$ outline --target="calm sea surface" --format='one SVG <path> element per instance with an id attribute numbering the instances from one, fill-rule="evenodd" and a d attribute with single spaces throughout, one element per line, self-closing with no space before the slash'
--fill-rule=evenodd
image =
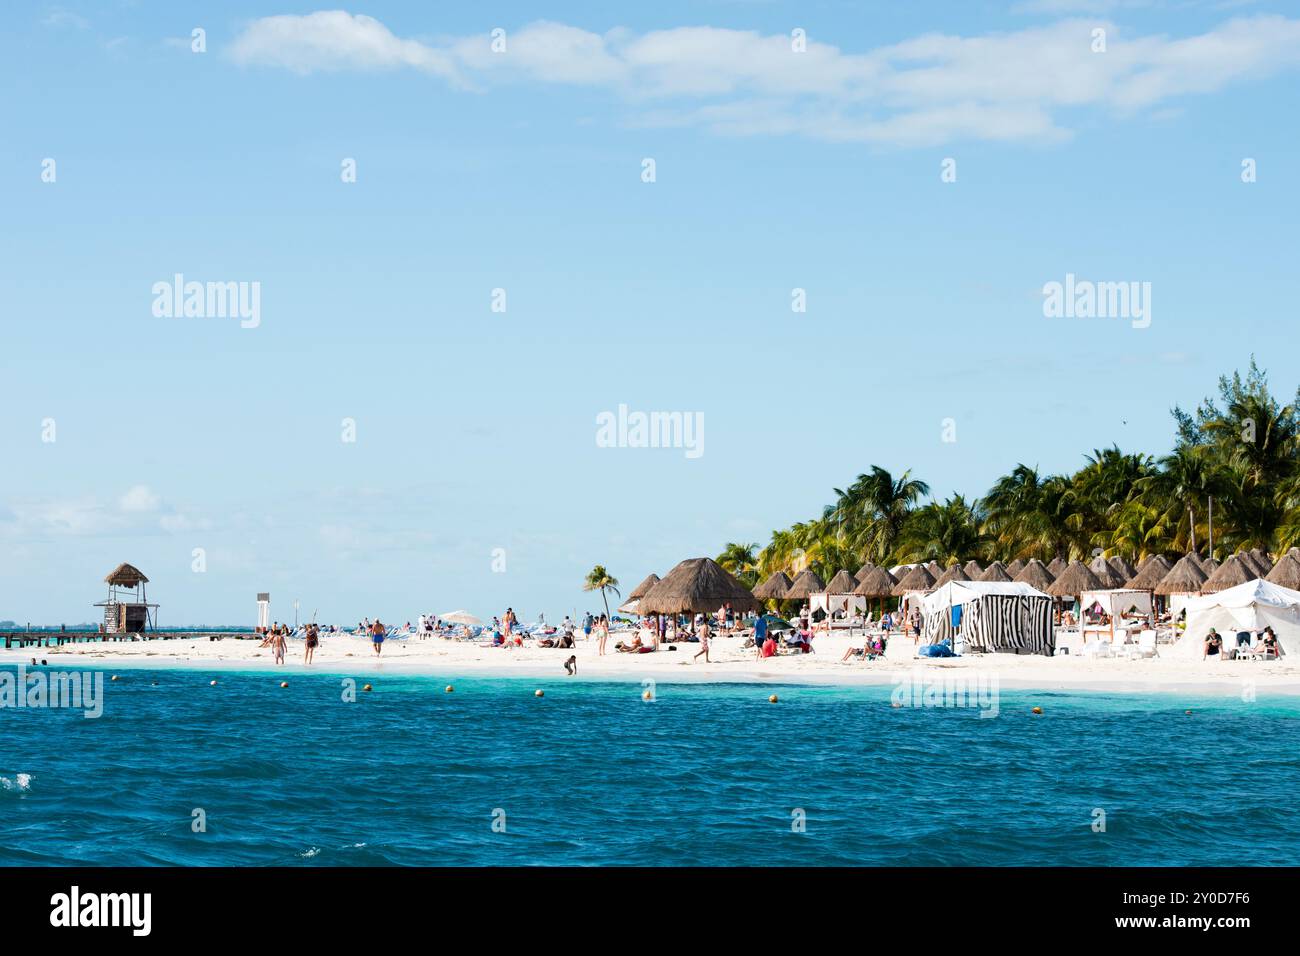
<path id="1" fill-rule="evenodd" d="M 1256 865 L 1300 863 L 1300 817 L 1290 811 L 1300 780 L 1300 700 L 1282 697 L 1258 700 L 1002 691 L 997 718 L 981 719 L 973 709 L 892 708 L 889 686 L 854 689 L 736 684 L 658 684 L 656 701 L 644 702 L 638 684 L 508 679 L 454 679 L 455 693 L 444 693 L 448 678 L 373 676 L 374 691 L 344 702 L 344 677 L 332 675 L 275 674 L 125 669 L 106 687 L 103 717 L 52 709 L 0 709 L 0 864 L 205 864 L 902 865 L 943 864 Z M 1105 812 L 1105 832 L 1093 832 L 1098 810 Z M 197 809 L 207 832 L 193 832 Z"/>

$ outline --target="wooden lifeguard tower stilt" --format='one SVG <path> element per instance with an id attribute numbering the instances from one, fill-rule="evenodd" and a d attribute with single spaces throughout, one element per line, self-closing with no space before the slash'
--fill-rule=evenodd
<path id="1" fill-rule="evenodd" d="M 147 630 L 156 629 L 156 611 L 160 605 L 148 603 L 144 586 L 149 580 L 140 570 L 124 562 L 103 579 L 109 585 L 108 599 L 93 606 L 104 608 L 103 621 L 103 633 L 108 634 L 144 634 Z M 129 594 L 121 594 L 123 590 L 133 592 Z"/>

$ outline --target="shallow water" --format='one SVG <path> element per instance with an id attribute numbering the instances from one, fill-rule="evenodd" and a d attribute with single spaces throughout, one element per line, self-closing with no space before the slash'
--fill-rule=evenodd
<path id="1" fill-rule="evenodd" d="M 1004 865 L 1259 865 L 1300 863 L 1300 821 L 1287 810 L 1300 778 L 1300 701 L 1284 696 L 1245 704 L 1236 698 L 1001 691 L 997 718 L 981 718 L 975 709 L 891 707 L 891 687 L 842 688 L 737 684 L 658 684 L 654 702 L 644 702 L 640 684 L 508 679 L 456 679 L 454 694 L 444 693 L 446 678 L 383 676 L 345 703 L 343 676 L 293 674 L 284 690 L 277 674 L 184 670 L 127 671 L 105 686 L 104 716 L 92 720 L 65 709 L 0 709 L 0 864 L 257 864 Z M 206 833 L 193 831 L 196 808 L 206 817 Z M 1094 832 L 1097 809 L 1105 811 L 1105 832 Z"/>

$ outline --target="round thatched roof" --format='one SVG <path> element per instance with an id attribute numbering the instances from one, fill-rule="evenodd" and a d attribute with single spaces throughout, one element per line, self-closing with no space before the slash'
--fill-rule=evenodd
<path id="1" fill-rule="evenodd" d="M 1267 576 L 1266 580 L 1274 584 L 1296 590 L 1300 590 L 1300 561 L 1293 552 L 1289 552 L 1280 559 Z"/>
<path id="2" fill-rule="evenodd" d="M 122 563 L 107 575 L 104 580 L 107 584 L 135 589 L 141 583 L 148 583 L 148 578 L 138 569 L 127 563 Z"/>
<path id="3" fill-rule="evenodd" d="M 785 596 L 785 599 L 793 600 L 806 599 L 815 593 L 823 593 L 826 589 L 825 583 L 820 576 L 810 569 L 805 569 L 794 581 L 790 589 Z"/>
<path id="4" fill-rule="evenodd" d="M 1099 590 L 1105 587 L 1094 573 L 1080 561 L 1075 560 L 1070 562 L 1061 575 L 1057 576 L 1047 590 L 1047 594 L 1058 597 L 1072 597 L 1080 595 L 1084 591 Z"/>
<path id="5" fill-rule="evenodd" d="M 945 569 L 940 566 L 937 561 L 933 559 L 926 563 L 926 567 L 931 576 L 937 580 L 944 572 Z"/>
<path id="6" fill-rule="evenodd" d="M 1108 558 L 1108 563 L 1116 573 L 1122 583 L 1130 579 L 1136 574 L 1137 570 L 1133 565 L 1121 556 L 1116 555 Z"/>
<path id="7" fill-rule="evenodd" d="M 994 560 L 975 580 L 983 582 L 1009 582 L 1013 580 L 1012 576 L 1000 560 Z"/>
<path id="8" fill-rule="evenodd" d="M 935 581 L 936 588 L 951 581 L 970 581 L 971 579 L 966 573 L 962 565 L 955 563 L 943 572 Z"/>
<path id="9" fill-rule="evenodd" d="M 1024 559 L 1017 558 L 1006 565 L 1006 572 L 1011 575 L 1014 581 L 1015 576 L 1025 569 L 1027 563 Z"/>
<path id="10" fill-rule="evenodd" d="M 1262 548 L 1254 548 L 1251 553 L 1255 558 L 1257 563 L 1264 572 L 1266 574 L 1272 570 L 1274 563 L 1268 552 Z"/>
<path id="11" fill-rule="evenodd" d="M 1258 574 L 1241 555 L 1233 555 L 1204 582 L 1201 587 L 1201 593 L 1213 593 L 1259 578 Z"/>
<path id="12" fill-rule="evenodd" d="M 970 580 L 978 580 L 984 569 L 977 560 L 971 558 L 962 568 L 968 576 Z"/>
<path id="13" fill-rule="evenodd" d="M 756 587 L 753 591 L 754 596 L 760 600 L 777 599 L 784 599 L 792 585 L 791 579 L 782 571 L 776 571 L 768 579 Z"/>
<path id="14" fill-rule="evenodd" d="M 661 580 L 657 574 L 651 573 L 628 595 L 627 602 L 640 599 L 656 584 Z"/>
<path id="15" fill-rule="evenodd" d="M 1068 562 L 1063 558 L 1057 555 L 1047 566 L 1047 570 L 1052 574 L 1054 579 L 1060 576 L 1068 566 Z"/>
<path id="16" fill-rule="evenodd" d="M 1126 577 L 1119 574 L 1104 556 L 1098 555 L 1088 566 L 1089 570 L 1095 575 L 1102 588 L 1112 589 L 1122 587 Z"/>
<path id="17" fill-rule="evenodd" d="M 1126 583 L 1125 587 L 1133 589 L 1146 590 L 1154 590 L 1163 578 L 1168 574 L 1172 567 L 1166 558 L 1162 555 L 1156 554 L 1143 561 L 1137 573 Z"/>
<path id="18" fill-rule="evenodd" d="M 1153 589 L 1155 593 L 1161 595 L 1192 593 L 1199 592 L 1206 577 L 1194 555 L 1190 553 L 1178 561 Z"/>
<path id="19" fill-rule="evenodd" d="M 890 593 L 895 596 L 900 596 L 911 591 L 926 591 L 932 589 L 935 585 L 935 579 L 926 566 L 918 565 L 901 577 Z"/>
<path id="20" fill-rule="evenodd" d="M 1237 555 L 1252 574 L 1252 578 L 1263 578 L 1270 572 L 1271 566 L 1260 560 L 1255 551 L 1241 551 Z"/>
<path id="21" fill-rule="evenodd" d="M 826 594 L 845 595 L 852 594 L 857 586 L 857 579 L 846 570 L 839 570 L 825 588 Z"/>
<path id="22" fill-rule="evenodd" d="M 1188 552 L 1187 556 L 1191 558 L 1193 563 L 1208 577 L 1217 567 L 1217 562 L 1214 568 L 1207 567 L 1207 561 L 1212 561 L 1213 557 L 1202 557 L 1198 552 Z"/>
<path id="23" fill-rule="evenodd" d="M 879 598 L 891 596 L 893 587 L 898 583 L 886 569 L 874 566 L 865 566 L 858 574 L 858 584 L 852 592 L 856 595 Z"/>
<path id="24" fill-rule="evenodd" d="M 1054 581 L 1054 577 L 1045 565 L 1038 558 L 1032 558 L 1014 578 L 1014 582 L 1026 583 L 1037 589 L 1046 593 Z"/>
<path id="25" fill-rule="evenodd" d="M 712 559 L 706 557 L 683 560 L 641 598 L 637 609 L 640 614 L 691 612 L 710 612 L 729 602 L 736 610 L 758 610 L 759 602 L 747 588 Z"/>

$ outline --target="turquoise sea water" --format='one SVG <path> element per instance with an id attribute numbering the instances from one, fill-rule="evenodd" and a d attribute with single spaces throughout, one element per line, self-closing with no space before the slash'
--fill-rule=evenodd
<path id="1" fill-rule="evenodd" d="M 1300 777 L 1300 700 L 1282 697 L 1247 704 L 1235 699 L 1002 691 L 998 717 L 981 720 L 974 709 L 892 708 L 889 686 L 853 689 L 739 684 L 658 684 L 656 701 L 644 702 L 640 684 L 455 678 L 455 693 L 444 693 L 448 678 L 370 676 L 374 690 L 345 703 L 342 675 L 280 674 L 125 669 L 117 682 L 105 681 L 105 714 L 91 721 L 68 709 L 0 709 L 0 864 L 283 864 L 978 865 L 1256 865 L 1300 863 L 1300 820 L 1289 811 Z M 192 832 L 195 808 L 206 816 L 206 832 Z M 1105 832 L 1093 832 L 1097 808 L 1105 811 Z"/>

